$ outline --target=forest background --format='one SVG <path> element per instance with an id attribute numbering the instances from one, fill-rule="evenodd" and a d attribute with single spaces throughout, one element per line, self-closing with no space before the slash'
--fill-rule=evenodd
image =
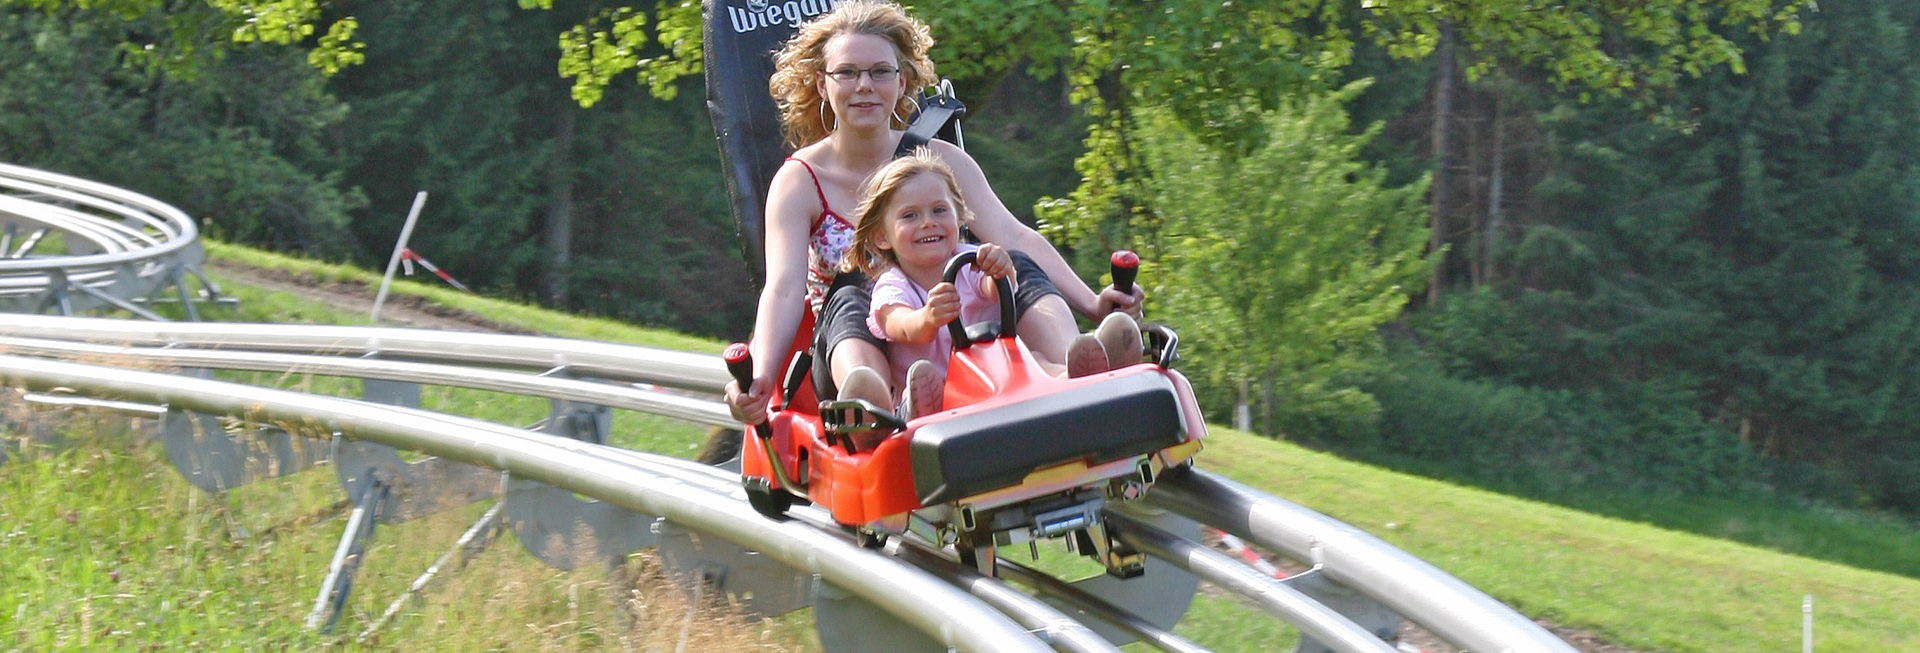
<path id="1" fill-rule="evenodd" d="M 1414 2 L 952 1 L 916 7 L 941 41 L 934 55 L 968 104 L 967 144 L 1010 209 L 1048 234 L 1095 284 L 1111 248 L 1141 250 L 1151 318 L 1180 329 L 1186 368 L 1212 417 L 1388 466 L 1572 504 L 1646 495 L 1789 501 L 1920 516 L 1920 262 L 1910 246 L 1920 234 L 1920 6 L 1900 0 L 1813 4 L 1748 0 L 1558 3 L 1549 11 L 1518 0 Z M 0 0 L 0 159 L 133 188 L 180 206 L 220 239 L 380 268 L 416 191 L 431 193 L 411 247 L 480 292 L 726 339 L 748 334 L 757 293 L 729 212 L 699 72 L 698 3 L 240 0 Z"/>

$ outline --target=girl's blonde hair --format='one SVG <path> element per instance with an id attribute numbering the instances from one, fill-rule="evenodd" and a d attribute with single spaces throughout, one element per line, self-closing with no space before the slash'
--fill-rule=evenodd
<path id="1" fill-rule="evenodd" d="M 928 26 L 909 15 L 898 4 L 883 0 L 840 0 L 832 9 L 803 24 L 774 56 L 775 70 L 770 79 L 770 93 L 776 103 L 789 146 L 796 149 L 820 140 L 828 134 L 835 118 L 819 92 L 817 82 L 825 72 L 824 45 L 834 37 L 843 34 L 867 34 L 887 39 L 894 46 L 905 91 L 896 103 L 893 114 L 902 120 L 909 117 L 917 107 L 912 97 L 934 80 L 934 65 L 926 55 L 933 43 Z M 895 121 L 894 127 L 904 129 L 905 123 Z"/>
<path id="2" fill-rule="evenodd" d="M 888 205 L 906 182 L 921 174 L 936 174 L 945 185 L 952 201 L 958 224 L 964 227 L 973 219 L 949 166 L 929 148 L 917 147 L 909 154 L 889 161 L 862 184 L 862 200 L 855 212 L 857 222 L 852 243 L 841 265 L 845 271 L 859 271 L 871 277 L 897 266 L 899 262 L 894 251 L 877 246 L 887 235 L 885 222 Z"/>

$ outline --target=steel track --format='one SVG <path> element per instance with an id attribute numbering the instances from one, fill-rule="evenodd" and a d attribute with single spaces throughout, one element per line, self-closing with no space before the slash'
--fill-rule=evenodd
<path id="1" fill-rule="evenodd" d="M 196 312 L 184 282 L 187 276 L 198 277 L 203 289 L 216 296 L 217 288 L 202 275 L 199 268 L 204 256 L 194 221 L 176 208 L 145 195 L 65 175 L 0 163 L 0 311 L 38 313 L 51 310 L 64 315 L 100 308 L 120 308 L 154 320 L 160 318 L 143 306 L 172 287 L 191 317 Z M 38 244 L 56 237 L 63 253 L 51 256 L 36 253 Z"/>
<path id="2" fill-rule="evenodd" d="M 92 308 L 117 308 L 158 319 L 143 307 L 170 286 L 195 317 L 183 278 L 197 274 L 203 256 L 193 220 L 166 204 L 140 194 L 53 173 L 0 165 L 0 310 L 64 315 L 9 314 L 0 326 L 0 377 L 33 390 L 64 389 L 63 401 L 157 415 L 180 409 L 305 425 L 304 434 L 385 445 L 494 469 L 592 497 L 733 542 L 850 591 L 942 645 L 970 651 L 1112 651 L 1113 647 L 1078 620 L 998 580 L 979 576 L 918 539 L 896 538 L 883 552 L 862 548 L 818 509 L 796 508 L 790 521 L 769 521 L 747 506 L 736 474 L 700 464 L 427 411 L 152 372 L 154 368 L 203 368 L 304 373 L 480 389 L 661 415 L 703 424 L 737 427 L 719 402 L 687 393 L 716 393 L 728 378 L 718 356 L 573 339 L 380 327 L 143 322 L 66 316 Z M 1306 563 L 1331 582 L 1365 595 L 1452 642 L 1470 650 L 1569 652 L 1573 649 L 1509 608 L 1451 576 L 1351 526 L 1199 469 L 1168 473 L 1148 495 L 1147 505 L 1194 519 Z M 1115 514 L 1128 544 L 1244 597 L 1334 652 L 1394 650 L 1346 615 L 1194 542 Z M 1060 580 L 1003 560 L 1008 577 L 1163 650 L 1189 652 L 1202 648 Z M 35 242 L 57 232 L 67 256 L 29 256 Z M 50 359 L 78 359 L 136 370 Z"/>
<path id="3" fill-rule="evenodd" d="M 716 356 L 541 337 L 369 327 L 135 322 L 109 319 L 20 316 L 13 324 L 0 325 L 0 350 L 43 356 L 74 356 L 138 366 L 160 365 L 307 372 L 477 388 L 613 405 L 712 424 L 730 424 L 717 402 L 635 388 L 632 383 L 669 381 L 677 387 L 717 392 L 720 373 L 701 383 L 702 371 L 722 368 Z M 1368 594 L 1449 641 L 1473 650 L 1564 651 L 1572 650 L 1522 616 L 1480 592 L 1362 532 L 1301 507 L 1199 471 L 1168 476 L 1149 496 L 1151 502 L 1303 561 L 1318 559 L 1330 578 Z M 1280 584 L 1254 578 L 1213 562 L 1195 569 L 1211 582 L 1233 589 L 1337 650 L 1382 650 L 1363 643 L 1365 630 L 1332 612 Z M 548 439 L 608 464 L 647 464 L 655 473 L 702 485 L 717 496 L 734 494 L 737 477 L 690 462 L 678 462 L 513 430 L 519 438 Z M 501 465 L 472 451 L 445 453 L 424 449 L 421 442 L 375 436 L 368 440 L 497 468 Z M 587 369 L 616 379 L 603 382 L 548 377 L 556 360 L 571 370 Z M 1180 547 L 1147 549 L 1190 569 L 1197 542 Z M 557 484 L 588 495 L 621 503 L 592 489 Z M 368 353 L 405 356 L 405 361 L 365 359 Z M 2 357 L 0 370 L 12 370 L 19 358 Z M 94 388 L 103 393 L 128 392 L 111 384 Z M 151 402 L 174 403 L 165 396 L 152 396 Z M 750 548 L 779 545 L 739 543 Z"/>

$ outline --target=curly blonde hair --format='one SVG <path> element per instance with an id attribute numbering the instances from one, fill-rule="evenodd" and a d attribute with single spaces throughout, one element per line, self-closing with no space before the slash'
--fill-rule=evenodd
<path id="1" fill-rule="evenodd" d="M 886 235 L 885 216 L 886 210 L 893 197 L 906 182 L 921 174 L 936 174 L 945 185 L 952 200 L 958 224 L 965 227 L 973 218 L 950 167 L 929 148 L 922 145 L 908 154 L 890 161 L 874 173 L 862 186 L 862 200 L 854 213 L 857 222 L 852 243 L 842 263 L 843 271 L 860 271 L 871 278 L 899 264 L 895 252 L 877 246 Z"/>
<path id="2" fill-rule="evenodd" d="M 895 48 L 906 89 L 894 107 L 894 114 L 904 120 L 917 108 L 912 97 L 934 80 L 934 66 L 927 54 L 933 43 L 928 27 L 894 2 L 883 0 L 841 0 L 833 8 L 802 25 L 774 56 L 775 70 L 770 79 L 770 93 L 776 102 L 788 145 L 796 149 L 821 140 L 829 133 L 829 117 L 816 83 L 825 70 L 823 50 L 828 41 L 841 34 L 867 34 L 887 39 Z M 906 127 L 896 121 L 895 128 Z"/>

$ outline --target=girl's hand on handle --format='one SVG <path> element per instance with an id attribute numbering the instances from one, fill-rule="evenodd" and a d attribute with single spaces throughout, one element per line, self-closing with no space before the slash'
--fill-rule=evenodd
<path id="1" fill-rule="evenodd" d="M 961 309 L 961 302 L 959 294 L 954 284 L 945 282 L 934 285 L 928 292 L 925 305 L 922 309 L 927 317 L 927 324 L 935 328 L 943 326 L 959 317 Z"/>
<path id="2" fill-rule="evenodd" d="M 1011 277 L 1015 272 L 1010 254 L 1004 247 L 989 243 L 981 245 L 976 255 L 976 260 L 974 264 L 981 273 L 990 279 L 994 279 Z"/>

